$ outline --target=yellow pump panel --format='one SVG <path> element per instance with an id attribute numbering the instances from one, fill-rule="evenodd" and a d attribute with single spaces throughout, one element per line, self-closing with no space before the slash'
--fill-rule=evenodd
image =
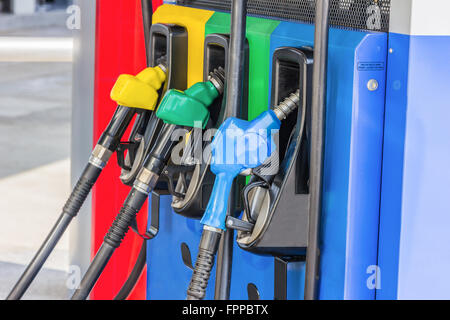
<path id="1" fill-rule="evenodd" d="M 120 105 L 132 108 L 137 108 L 151 110 L 155 109 L 158 98 L 158 91 L 166 79 L 166 74 L 162 69 L 158 67 L 146 68 L 136 76 L 125 74 L 119 76 L 111 92 L 111 99 L 115 101 Z"/>
<path id="2" fill-rule="evenodd" d="M 176 24 L 186 28 L 188 35 L 188 88 L 196 83 L 203 81 L 203 70 L 205 26 L 208 21 L 214 13 L 213 11 L 192 8 L 174 5 L 164 4 L 157 9 L 152 18 L 153 23 Z"/>

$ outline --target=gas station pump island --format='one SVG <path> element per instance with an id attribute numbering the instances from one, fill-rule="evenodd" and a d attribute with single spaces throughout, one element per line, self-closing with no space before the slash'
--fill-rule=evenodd
<path id="1" fill-rule="evenodd" d="M 390 121 L 396 93 L 389 88 L 402 71 L 392 64 L 389 49 L 401 44 L 403 36 L 389 32 L 394 22 L 394 0 L 374 1 L 263 1 L 219 0 L 130 1 L 118 8 L 119 1 L 100 1 L 97 10 L 97 16 L 110 14 L 111 19 L 132 12 L 136 37 L 145 42 L 147 67 L 134 77 L 125 70 L 116 73 L 109 97 L 119 105 L 97 144 L 56 225 L 10 294 L 8 299 L 20 299 L 93 189 L 93 225 L 91 231 L 96 246 L 90 248 L 92 259 L 71 299 L 131 299 L 136 296 L 147 299 L 229 300 L 370 299 L 399 298 L 403 288 L 398 280 L 400 255 L 387 249 L 384 236 L 397 225 L 385 216 L 398 199 L 387 200 L 383 187 L 387 168 L 398 160 L 389 150 L 393 132 L 398 124 Z M 118 216 L 102 216 L 102 200 L 112 181 L 129 195 L 125 198 L 110 196 Z M 370 266 L 382 267 L 393 282 L 385 287 L 369 286 Z M 106 33 L 100 20 L 97 32 L 102 35 Z M 96 69 L 100 78 L 104 70 L 99 63 Z M 125 282 L 113 278 L 114 273 L 120 273 Z M 107 166 L 116 166 L 114 176 Z M 107 178 L 99 178 L 104 167 Z"/>

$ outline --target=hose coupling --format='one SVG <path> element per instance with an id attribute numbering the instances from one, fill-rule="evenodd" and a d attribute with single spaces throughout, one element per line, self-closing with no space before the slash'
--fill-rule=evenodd
<path id="1" fill-rule="evenodd" d="M 106 164 L 112 155 L 112 151 L 99 144 L 98 143 L 92 152 L 92 153 L 89 160 L 89 163 L 100 169 L 103 169 L 106 165 Z"/>

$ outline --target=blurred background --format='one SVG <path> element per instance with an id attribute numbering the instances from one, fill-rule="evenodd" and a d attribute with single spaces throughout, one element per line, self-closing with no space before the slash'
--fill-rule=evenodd
<path id="1" fill-rule="evenodd" d="M 69 15 L 66 11 L 72 0 L 0 0 L 0 194 L 4 195 L 0 204 L 0 218 L 2 222 L 2 230 L 0 234 L 0 300 L 5 298 L 36 251 L 59 214 L 62 206 L 70 191 L 70 138 L 72 71 L 72 31 L 66 25 Z M 66 233 L 23 299 L 67 299 L 68 238 Z"/>

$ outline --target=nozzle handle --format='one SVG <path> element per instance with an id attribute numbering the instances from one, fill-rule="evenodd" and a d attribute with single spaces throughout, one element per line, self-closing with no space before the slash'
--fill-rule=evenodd
<path id="1" fill-rule="evenodd" d="M 224 230 L 227 228 L 225 224 L 227 212 L 228 202 L 230 195 L 234 178 L 238 176 L 230 173 L 222 172 L 217 174 L 212 193 L 205 212 L 203 217 L 201 223 L 208 226 Z"/>
<path id="2" fill-rule="evenodd" d="M 135 76 L 124 74 L 119 76 L 110 94 L 112 100 L 116 101 L 120 105 L 128 107 L 153 111 L 155 109 L 159 96 L 158 91 L 166 80 L 166 71 L 164 65 L 158 65 L 160 66 L 145 69 Z"/>

